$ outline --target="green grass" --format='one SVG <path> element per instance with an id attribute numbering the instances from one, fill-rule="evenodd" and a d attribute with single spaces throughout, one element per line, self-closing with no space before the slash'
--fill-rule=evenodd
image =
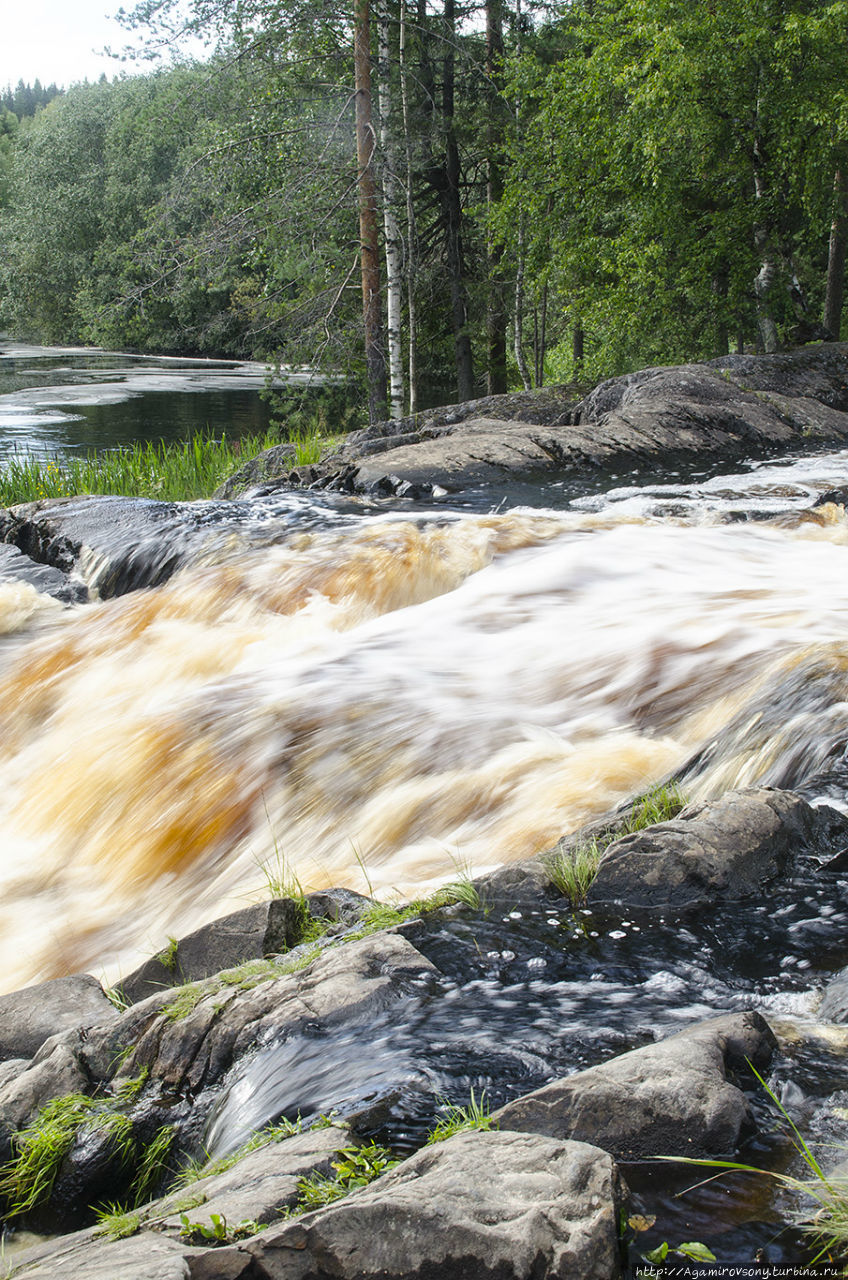
<path id="1" fill-rule="evenodd" d="M 595 878 L 602 856 L 610 844 L 626 835 L 632 834 L 675 817 L 687 803 L 685 795 L 675 782 L 657 785 L 635 799 L 627 813 L 612 827 L 603 833 L 572 845 L 562 842 L 542 858 L 552 882 L 559 892 L 576 907 L 585 902 L 589 889 Z"/>
<path id="2" fill-rule="evenodd" d="M 135 1175 L 130 1188 L 130 1195 L 133 1206 L 137 1207 L 151 1198 L 166 1172 L 168 1159 L 175 1137 L 175 1131 L 163 1125 L 149 1142 L 141 1147 Z"/>
<path id="3" fill-rule="evenodd" d="M 558 847 L 545 856 L 544 860 L 550 879 L 561 895 L 569 900 L 574 907 L 578 906 L 585 902 L 590 887 L 596 877 L 599 864 L 606 845 L 594 838 L 586 841 L 581 841 L 571 848 Z"/>
<path id="4" fill-rule="evenodd" d="M 816 1252 L 809 1264 L 811 1268 L 824 1259 L 843 1265 L 848 1261 L 848 1178 L 841 1176 L 835 1177 L 826 1175 L 819 1161 L 780 1101 L 750 1061 L 748 1065 L 782 1116 L 790 1140 L 809 1175 L 797 1177 L 788 1174 L 767 1170 L 738 1161 L 661 1156 L 657 1159 L 723 1171 L 745 1173 L 770 1178 L 786 1189 L 812 1200 L 818 1206 L 814 1213 L 805 1212 L 799 1215 L 799 1226 L 813 1241 Z"/>
<path id="5" fill-rule="evenodd" d="M 626 834 L 631 834 L 661 822 L 668 821 L 677 816 L 687 803 L 687 798 L 677 783 L 664 783 L 655 786 L 634 801 L 628 813 L 622 820 L 612 838 L 616 839 Z"/>
<path id="6" fill-rule="evenodd" d="M 0 1171 L 0 1195 L 6 1201 L 8 1218 L 18 1217 L 49 1200 L 62 1163 L 73 1147 L 79 1133 L 82 1129 L 107 1134 L 114 1153 L 126 1165 L 134 1159 L 135 1147 L 132 1124 L 129 1118 L 114 1109 L 120 1102 L 115 1098 L 97 1099 L 77 1093 L 53 1099 L 41 1108 L 31 1123 L 13 1137 L 14 1156 Z"/>
<path id="7" fill-rule="evenodd" d="M 302 1124 L 299 1118 L 293 1122 L 282 1118 L 253 1135 L 247 1142 L 229 1155 L 212 1160 L 207 1156 L 202 1160 L 190 1161 L 181 1171 L 178 1178 L 178 1186 L 187 1187 L 200 1179 L 214 1176 L 226 1172 L 244 1159 L 249 1154 L 272 1143 L 283 1141 L 288 1138 L 302 1132 Z"/>
<path id="8" fill-rule="evenodd" d="M 177 501 L 209 497 L 232 472 L 262 451 L 281 442 L 278 435 L 270 431 L 263 436 L 251 436 L 232 441 L 199 434 L 184 442 L 137 442 L 119 450 L 39 460 L 24 454 L 10 456 L 0 469 L 0 507 L 42 499 L 67 497 L 82 494 L 109 494 Z M 290 438 L 296 449 L 292 467 L 313 464 L 336 443 L 335 439 L 306 429 Z"/>
<path id="9" fill-rule="evenodd" d="M 339 1150 L 332 1164 L 336 1176 L 330 1177 L 317 1173 L 298 1182 L 298 1199 L 290 1214 L 294 1215 L 306 1212 L 334 1202 L 358 1188 L 366 1186 L 399 1163 L 387 1148 L 373 1143 L 360 1147 L 349 1147 Z"/>
<path id="10" fill-rule="evenodd" d="M 468 1106 L 463 1106 L 443 1101 L 440 1105 L 442 1115 L 428 1135 L 427 1144 L 434 1144 L 445 1140 L 458 1133 L 470 1130 L 488 1130 L 499 1127 L 491 1115 L 484 1090 L 478 1101 L 472 1087 Z"/>
<path id="11" fill-rule="evenodd" d="M 171 973 L 175 972 L 177 967 L 178 951 L 178 940 L 170 935 L 166 946 L 153 958 Z"/>
<path id="12" fill-rule="evenodd" d="M 139 1213 L 130 1211 L 118 1204 L 109 1204 L 94 1211 L 97 1219 L 97 1226 L 94 1234 L 98 1236 L 104 1236 L 112 1240 L 117 1240 L 129 1237 L 137 1233 L 141 1226 L 141 1217 Z"/>

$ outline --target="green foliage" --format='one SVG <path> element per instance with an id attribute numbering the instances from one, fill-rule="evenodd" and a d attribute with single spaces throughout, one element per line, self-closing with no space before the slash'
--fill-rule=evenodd
<path id="1" fill-rule="evenodd" d="M 127 1238 L 137 1233 L 141 1226 L 141 1215 L 118 1204 L 113 1203 L 94 1210 L 97 1221 L 97 1225 L 94 1234 L 98 1236 L 104 1236 L 112 1240 Z"/>
<path id="2" fill-rule="evenodd" d="M 167 969 L 171 972 L 175 972 L 177 965 L 178 943 L 177 939 L 171 936 L 168 940 L 167 946 L 161 950 L 154 958 Z"/>
<path id="3" fill-rule="evenodd" d="M 561 894 L 576 907 L 585 902 L 589 889 L 595 878 L 603 854 L 612 841 L 675 817 L 688 802 L 679 785 L 672 783 L 657 784 L 634 800 L 626 814 L 612 827 L 600 835 L 578 841 L 573 846 L 564 841 L 542 857 L 551 881 Z"/>
<path id="4" fill-rule="evenodd" d="M 427 1143 L 432 1144 L 443 1141 L 457 1133 L 469 1130 L 488 1130 L 499 1127 L 491 1115 L 484 1090 L 478 1101 L 472 1087 L 468 1104 L 464 1106 L 450 1103 L 446 1101 L 441 1102 L 439 1108 L 442 1113 L 433 1130 L 428 1134 Z"/>
<path id="5" fill-rule="evenodd" d="M 580 841 L 574 847 L 558 846 L 544 857 L 545 866 L 552 882 L 559 892 L 576 907 L 585 902 L 588 891 L 596 876 L 599 864 L 606 845 L 596 838 Z"/>
<path id="6" fill-rule="evenodd" d="M 230 1229 L 224 1215 L 211 1213 L 208 1224 L 200 1222 L 191 1222 L 184 1212 L 181 1216 L 181 1224 L 180 1237 L 194 1244 L 204 1244 L 221 1245 L 248 1238 L 264 1229 L 264 1224 L 260 1224 L 253 1220 L 243 1220 Z"/>
<path id="7" fill-rule="evenodd" d="M 392 1158 L 391 1152 L 385 1147 L 373 1143 L 359 1147 L 341 1148 L 331 1166 L 336 1172 L 334 1178 L 317 1173 L 298 1182 L 298 1198 L 292 1213 L 302 1213 L 321 1207 L 345 1196 L 355 1189 L 366 1186 L 382 1174 L 395 1167 L 399 1162 Z"/>
<path id="8" fill-rule="evenodd" d="M 670 1247 L 667 1242 L 663 1242 L 660 1246 L 644 1254 L 644 1260 L 655 1265 L 664 1263 L 670 1252 L 694 1261 L 703 1262 L 716 1262 L 716 1256 L 703 1244 L 696 1242 L 682 1243 L 676 1246 Z"/>

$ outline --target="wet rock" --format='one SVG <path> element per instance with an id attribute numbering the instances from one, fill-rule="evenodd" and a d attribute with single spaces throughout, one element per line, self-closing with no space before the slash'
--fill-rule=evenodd
<path id="1" fill-rule="evenodd" d="M 820 851 L 837 839 L 844 843 L 848 837 L 848 819 L 825 806 L 814 807 L 792 792 L 763 788 L 730 792 L 715 801 L 689 806 L 675 819 L 613 841 L 604 854 L 587 898 L 591 907 L 620 904 L 630 909 L 663 910 L 687 910 L 706 907 L 720 900 L 736 900 L 758 891 L 765 882 L 782 872 L 791 858 L 806 851 Z"/>
<path id="2" fill-rule="evenodd" d="M 752 1122 L 744 1092 L 728 1080 L 728 1074 L 745 1071 L 748 1060 L 760 1069 L 767 1065 L 777 1043 L 761 1015 L 751 1012 L 703 1022 L 670 1038 L 624 1054 L 602 1064 L 554 1082 L 507 1105 L 494 1115 L 502 1131 L 515 1130 L 589 1142 L 626 1161 L 661 1155 L 678 1155 L 697 1158 L 733 1154 L 743 1130 Z"/>
<path id="3" fill-rule="evenodd" d="M 49 981 L 0 997 L 0 1061 L 17 1058 L 31 1059 L 48 1039 L 61 1031 L 100 1026 L 117 1021 L 119 1013 L 105 995 L 99 982 L 89 975 L 75 975 Z"/>
<path id="4" fill-rule="evenodd" d="M 90 1080 L 74 1047 L 60 1042 L 41 1058 L 35 1060 L 0 1089 L 0 1131 L 8 1132 L 23 1128 L 45 1104 L 54 1098 L 74 1093 L 89 1092 Z"/>
<path id="5" fill-rule="evenodd" d="M 76 498 L 43 500 L 0 511 L 0 540 L 16 546 L 35 562 L 57 568 L 66 573 L 84 571 L 87 585 L 102 596 L 116 596 L 137 588 L 158 585 L 166 581 L 185 561 L 190 546 L 204 538 L 202 510 L 199 503 L 192 514 L 192 504 L 162 503 L 147 499 L 104 496 L 85 496 Z"/>
<path id="6" fill-rule="evenodd" d="M 848 1023 L 848 968 L 844 968 L 826 983 L 818 1012 L 819 1018 L 825 1021 L 841 1024 Z"/>
<path id="7" fill-rule="evenodd" d="M 780 444 L 804 448 L 810 440 L 840 441 L 848 438 L 848 345 L 827 343 L 773 356 L 730 356 L 700 364 L 654 368 L 606 381 L 578 403 L 574 387 L 558 387 L 472 401 L 373 426 L 349 436 L 337 454 L 311 470 L 310 485 L 344 467 L 356 467 L 356 491 L 394 497 L 402 484 L 453 489 L 555 473 L 591 475 L 597 468 L 650 467 L 671 458 L 764 456 Z"/>
<path id="8" fill-rule="evenodd" d="M 322 1029 L 373 1016 L 430 981 L 437 971 L 407 940 L 396 934 L 380 933 L 324 951 L 302 972 L 286 974 L 271 960 L 265 970 L 228 982 L 226 974 L 164 997 L 153 997 L 129 1010 L 96 1048 L 98 1065 L 122 1043 L 136 1046 L 122 1069 L 131 1075 L 145 1066 L 158 1084 L 173 1091 L 188 1090 L 194 1095 L 219 1080 L 234 1062 L 259 1044 L 300 1033 L 307 1027 Z"/>
<path id="9" fill-rule="evenodd" d="M 621 1274 L 618 1231 L 621 1186 L 611 1157 L 591 1146 L 517 1133 L 478 1132 L 461 1134 L 441 1144 L 427 1147 L 373 1184 L 330 1207 L 280 1227 L 272 1227 L 241 1247 L 256 1269 L 246 1274 L 269 1280 L 377 1280 L 511 1280 L 515 1277 L 552 1280 L 570 1275 L 585 1280 L 613 1280 Z"/>
<path id="10" fill-rule="evenodd" d="M 371 898 L 345 888 L 333 888 L 326 890 L 318 891 L 308 894 L 306 900 L 311 916 L 318 919 L 324 919 L 343 924 L 354 924 L 373 903 Z"/>
<path id="11" fill-rule="evenodd" d="M 505 909 L 529 904 L 536 905 L 550 900 L 551 881 L 549 873 L 542 860 L 537 858 L 505 865 L 493 872 L 475 879 L 474 884 L 483 903 Z"/>
<path id="12" fill-rule="evenodd" d="M 248 1154 L 224 1172 L 200 1179 L 145 1207 L 144 1218 L 159 1231 L 175 1236 L 182 1230 L 181 1215 L 185 1212 L 192 1223 L 210 1223 L 212 1214 L 221 1215 L 232 1228 L 248 1221 L 265 1224 L 277 1221 L 298 1199 L 300 1179 L 317 1173 L 330 1176 L 332 1159 L 340 1150 L 355 1144 L 349 1132 L 336 1125 L 304 1132 L 280 1142 L 272 1142 Z"/>
<path id="13" fill-rule="evenodd" d="M 212 922 L 170 946 L 146 962 L 121 983 L 121 994 L 128 1003 L 133 1004 L 162 989 L 200 980 L 248 961 L 284 952 L 298 943 L 303 924 L 302 909 L 290 898 L 279 898 L 251 906 Z"/>
<path id="14" fill-rule="evenodd" d="M 279 480 L 290 471 L 296 456 L 296 448 L 294 444 L 284 442 L 268 449 L 243 464 L 215 491 L 213 497 L 217 499 L 231 499 L 259 486 Z"/>
<path id="15" fill-rule="evenodd" d="M 58 568 L 36 563 L 16 547 L 8 544 L 1 544 L 0 549 L 0 582 L 20 581 L 29 583 L 40 593 L 48 595 L 64 603 L 81 603 L 89 601 L 89 593 L 84 584 L 72 579 Z"/>

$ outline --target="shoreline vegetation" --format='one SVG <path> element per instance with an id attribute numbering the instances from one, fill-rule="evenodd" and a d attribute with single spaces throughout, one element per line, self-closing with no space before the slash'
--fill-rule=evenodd
<path id="1" fill-rule="evenodd" d="M 292 467 L 312 465 L 333 448 L 339 439 L 313 426 L 288 434 L 271 429 L 264 434 L 231 439 L 198 434 L 183 442 L 134 442 L 125 448 L 72 456 L 58 454 L 48 458 L 37 458 L 27 454 L 11 454 L 0 467 L 0 506 L 10 507 L 21 503 L 89 494 L 152 498 L 168 501 L 184 501 L 211 497 L 216 488 L 241 466 L 264 451 L 285 442 L 293 445 Z"/>

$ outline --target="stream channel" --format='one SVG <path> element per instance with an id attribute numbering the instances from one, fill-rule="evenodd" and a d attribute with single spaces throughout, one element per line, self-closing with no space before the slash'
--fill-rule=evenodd
<path id="1" fill-rule="evenodd" d="M 0 581 L 0 967 L 6 989 L 81 969 L 113 981 L 168 940 L 262 895 L 267 871 L 284 863 L 308 889 L 340 884 L 392 900 L 426 892 L 466 868 L 476 875 L 539 852 L 659 781 L 675 775 L 692 801 L 712 798 L 732 787 L 769 784 L 848 810 L 848 450 L 691 471 L 598 478 L 582 491 L 550 477 L 534 498 L 498 491 L 421 506 L 298 492 L 169 508 L 169 530 L 151 541 L 149 556 L 164 555 L 179 530 L 183 566 L 164 586 L 66 608 L 24 584 Z M 213 1153 L 232 1149 L 268 1120 L 386 1100 L 376 1134 L 404 1152 L 420 1144 L 441 1097 L 465 1102 L 471 1089 L 494 1107 L 543 1083 L 719 1013 L 755 1007 L 772 1023 L 782 1045 L 768 1082 L 830 1168 L 839 1164 L 848 1136 L 848 1028 L 817 1021 L 822 986 L 848 962 L 848 872 L 838 858 L 830 867 L 812 861 L 755 900 L 689 918 L 596 917 L 557 902 L 533 911 L 496 906 L 408 936 L 441 970 L 440 990 L 409 1001 L 403 1020 L 268 1046 L 233 1078 L 206 1137 Z M 658 1219 L 640 1247 L 702 1239 L 725 1264 L 802 1265 L 811 1251 L 785 1223 L 796 1206 L 768 1179 L 724 1177 L 680 1198 L 672 1194 L 711 1175 L 646 1166 L 624 1169 L 640 1211 Z M 762 1089 L 754 1091 L 761 1131 L 741 1158 L 774 1168 L 794 1167 L 779 1116 Z M 45 387 L 36 406 L 31 388 L 0 396 L 23 431 L 25 401 L 38 416 L 58 399 Z M 103 562 L 91 556 L 76 571 L 95 585 Z"/>

